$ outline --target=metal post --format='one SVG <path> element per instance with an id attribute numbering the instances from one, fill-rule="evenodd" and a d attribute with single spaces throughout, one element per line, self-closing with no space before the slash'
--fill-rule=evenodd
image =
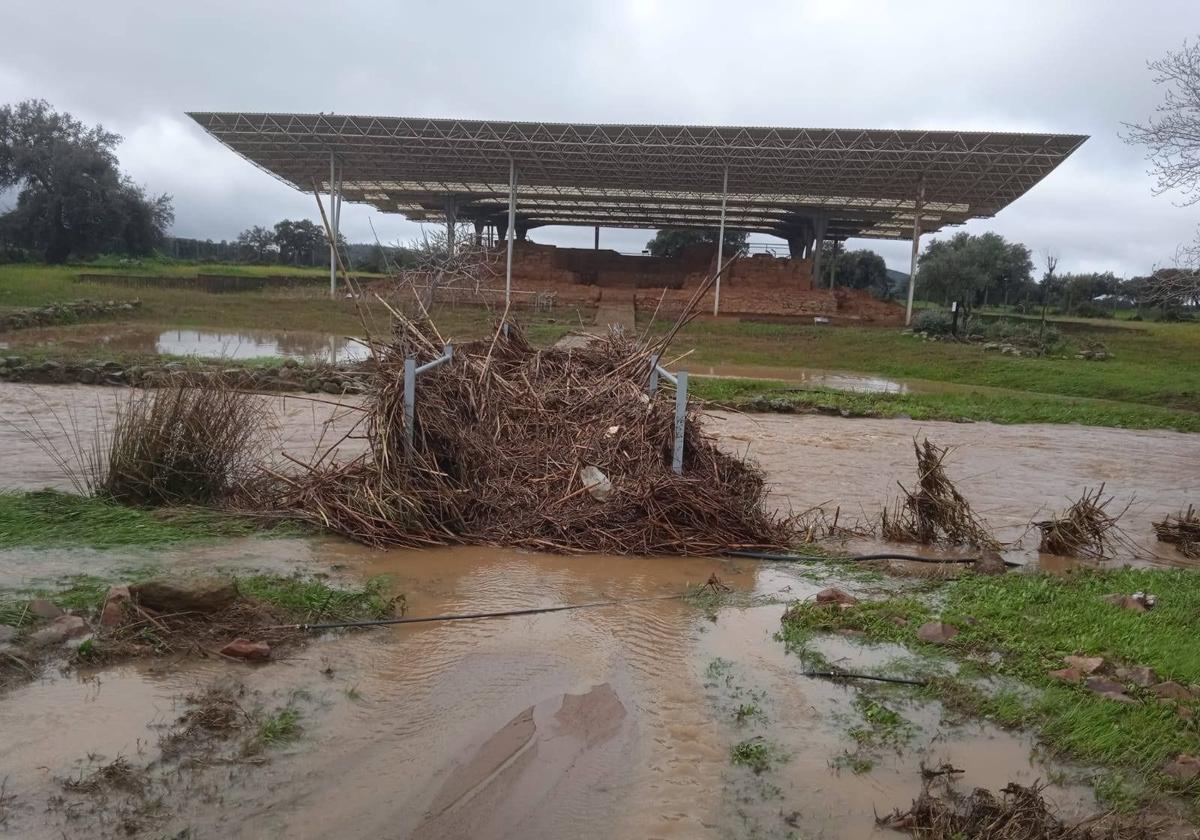
<path id="1" fill-rule="evenodd" d="M 600 226 L 596 225 L 594 228 L 594 250 L 597 251 L 599 250 L 600 235 Z"/>
<path id="2" fill-rule="evenodd" d="M 404 366 L 404 414 L 408 448 L 411 449 L 414 443 L 415 394 L 416 374 L 416 359 L 410 356 L 405 359 Z"/>
<path id="3" fill-rule="evenodd" d="M 836 282 L 836 276 L 838 261 L 839 245 L 839 241 L 835 239 L 832 242 L 832 260 L 830 268 L 831 272 L 830 289 L 834 289 Z"/>
<path id="4" fill-rule="evenodd" d="M 674 427 L 674 443 L 672 469 L 676 474 L 682 474 L 684 443 L 685 425 L 687 405 L 687 370 L 680 370 L 676 375 L 676 401 Z"/>
<path id="5" fill-rule="evenodd" d="M 728 182 L 728 164 L 724 169 L 718 243 L 717 260 L 717 274 L 715 283 L 714 304 L 713 312 L 714 316 L 719 314 L 721 277 L 723 265 L 723 250 Z"/>
<path id="6" fill-rule="evenodd" d="M 517 174 L 514 160 L 510 159 L 510 179 L 508 221 L 506 233 L 507 245 L 506 272 L 505 298 L 506 310 L 509 307 L 511 300 L 512 269 L 515 228 Z"/>
<path id="7" fill-rule="evenodd" d="M 335 155 L 331 149 L 330 156 L 330 171 L 329 184 L 330 206 L 330 225 L 332 238 L 330 242 L 330 299 L 336 299 L 336 274 L 337 264 L 336 241 L 336 223 L 334 218 L 335 174 Z"/>
<path id="8" fill-rule="evenodd" d="M 648 387 L 648 393 L 652 398 L 657 391 L 659 378 L 659 357 L 658 353 L 651 356 L 651 369 Z"/>
<path id="9" fill-rule="evenodd" d="M 911 325 L 917 264 L 920 243 L 919 245 L 921 230 L 921 215 L 923 210 L 924 196 L 923 178 L 918 191 L 914 215 L 910 269 L 910 276 L 907 294 L 906 316 L 905 325 Z"/>
<path id="10" fill-rule="evenodd" d="M 827 227 L 827 222 L 823 214 L 817 218 L 815 225 L 815 235 L 813 249 L 812 285 L 814 289 L 820 287 L 821 279 L 822 261 L 824 238 Z"/>

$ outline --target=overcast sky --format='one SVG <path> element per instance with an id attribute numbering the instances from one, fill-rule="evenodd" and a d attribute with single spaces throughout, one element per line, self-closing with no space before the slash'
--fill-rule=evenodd
<path id="1" fill-rule="evenodd" d="M 151 191 L 174 195 L 177 235 L 219 239 L 286 217 L 317 217 L 314 202 L 229 152 L 183 115 L 188 110 L 286 111 L 500 119 L 1064 132 L 1090 134 L 1090 140 L 1041 184 L 995 218 L 965 225 L 970 232 L 996 231 L 1031 247 L 1038 262 L 1048 249 L 1060 255 L 1060 270 L 1107 270 L 1130 275 L 1169 261 L 1177 244 L 1195 235 L 1200 207 L 1178 207 L 1178 196 L 1154 196 L 1141 149 L 1121 143 L 1121 122 L 1146 119 L 1162 97 L 1144 63 L 1200 34 L 1200 1 L 1168 2 L 913 2 L 740 2 L 609 0 L 602 2 L 256 2 L 252 0 L 59 2 L 0 0 L 0 103 L 36 97 L 122 134 L 121 166 Z M 341 226 L 351 241 L 371 241 L 370 219 L 384 242 L 406 241 L 416 235 L 419 226 L 364 206 L 346 205 Z M 908 243 L 851 240 L 850 247 L 873 247 L 895 268 L 908 271 Z M 590 228 L 535 229 L 535 241 L 591 245 Z M 601 245 L 640 251 L 647 232 L 605 230 Z"/>

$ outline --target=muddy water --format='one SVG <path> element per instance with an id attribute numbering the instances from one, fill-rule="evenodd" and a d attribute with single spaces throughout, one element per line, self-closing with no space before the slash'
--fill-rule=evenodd
<path id="1" fill-rule="evenodd" d="M 802 836 L 858 840 L 873 831 L 874 814 L 909 802 L 919 789 L 917 762 L 950 760 L 967 771 L 965 786 L 1045 778 L 1048 768 L 1031 764 L 1027 740 L 985 728 L 941 726 L 938 708 L 890 698 L 920 729 L 903 754 L 882 749 L 870 774 L 835 773 L 828 763 L 847 748 L 853 690 L 800 676 L 802 664 L 771 638 L 784 607 L 774 602 L 721 609 L 713 622 L 692 606 L 669 600 L 500 620 L 418 625 L 323 638 L 285 661 L 255 668 L 214 661 L 189 666 L 127 667 L 89 675 L 57 676 L 10 692 L 0 703 L 0 748 L 13 806 L 1 831 L 20 837 L 109 836 L 119 828 L 88 812 L 91 804 L 45 809 L 61 783 L 121 754 L 139 766 L 155 765 L 161 728 L 180 712 L 177 698 L 215 679 L 243 678 L 251 690 L 246 703 L 270 709 L 289 702 L 301 710 L 304 733 L 298 742 L 271 751 L 268 763 L 168 770 L 161 815 L 145 828 L 149 836 L 172 836 L 186 828 L 192 837 L 689 838 Z M 768 600 L 809 596 L 819 586 L 789 567 L 689 558 L 548 557 L 493 549 L 376 552 L 330 543 L 325 561 L 355 575 L 388 574 L 415 616 L 671 594 L 716 572 L 732 588 Z M 769 739 L 782 758 L 760 776 L 729 763 L 730 746 L 755 735 Z M 852 667 L 884 661 L 896 652 L 843 642 L 826 653 Z M 1082 790 L 1054 787 L 1051 795 L 1070 813 L 1092 807 Z M 766 718 L 738 725 L 731 712 L 749 700 L 759 704 Z M 264 542 L 263 552 L 287 552 Z"/>
<path id="2" fill-rule="evenodd" d="M 1030 522 L 1067 507 L 1086 488 L 1105 484 L 1116 509 L 1133 500 L 1121 523 L 1132 544 L 1120 553 L 1122 559 L 1169 563 L 1186 562 L 1174 549 L 1154 541 L 1151 522 L 1200 499 L 1200 436 L 1168 431 L 1123 430 L 1067 425 L 1018 425 L 974 424 L 715 412 L 707 425 L 725 447 L 762 463 L 774 491 L 774 503 L 784 510 L 802 511 L 815 506 L 840 507 L 843 519 L 871 518 L 898 493 L 897 481 L 911 485 L 916 470 L 911 441 L 919 435 L 954 448 L 946 468 L 976 509 L 1005 542 L 1020 542 L 1010 553 L 1019 562 L 1036 562 L 1036 533 L 1027 533 Z M 0 488 L 71 487 L 49 456 L 18 430 L 42 428 L 60 451 L 68 450 L 73 438 L 57 424 L 86 431 L 108 420 L 123 392 L 99 387 L 0 385 Z M 275 410 L 273 425 L 275 458 L 283 452 L 303 460 L 323 452 L 354 426 L 361 416 L 350 402 L 340 408 L 326 397 L 280 396 L 267 398 Z M 345 457 L 363 444 L 359 439 L 343 441 L 338 451 Z M 1062 565 L 1063 560 L 1043 556 L 1043 563 Z"/>
<path id="3" fill-rule="evenodd" d="M 267 357 L 288 357 L 306 361 L 343 362 L 366 358 L 366 347 L 343 337 L 313 332 L 252 330 L 225 331 L 208 329 L 180 328 L 153 324 L 106 323 L 61 327 L 28 329 L 3 337 L 0 348 L 18 351 L 24 347 L 57 347 L 82 351 L 96 349 L 148 354 L 166 354 L 207 358 L 245 359 Z"/>

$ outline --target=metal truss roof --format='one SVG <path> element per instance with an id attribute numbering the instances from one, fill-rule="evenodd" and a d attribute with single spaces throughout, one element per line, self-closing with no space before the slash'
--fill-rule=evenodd
<path id="1" fill-rule="evenodd" d="M 300 190 L 329 189 L 330 153 L 339 161 L 344 200 L 362 202 L 415 219 L 442 219 L 451 201 L 459 219 L 497 220 L 507 211 L 510 159 L 518 169 L 518 218 L 526 224 L 571 224 L 622 227 L 717 227 L 720 214 L 723 173 L 728 166 L 727 228 L 785 236 L 811 231 L 817 219 L 825 220 L 827 237 L 911 238 L 919 186 L 925 187 L 920 222 L 923 233 L 996 213 L 1039 182 L 1088 138 L 1080 135 L 968 132 L 543 123 L 302 114 L 190 113 L 210 134 L 250 161 Z"/>

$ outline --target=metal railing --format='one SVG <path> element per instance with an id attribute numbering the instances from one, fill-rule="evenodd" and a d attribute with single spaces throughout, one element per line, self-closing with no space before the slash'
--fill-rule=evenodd
<path id="1" fill-rule="evenodd" d="M 659 364 L 660 358 L 657 354 L 651 357 L 651 368 L 648 386 L 648 394 L 652 397 L 657 391 L 660 376 L 676 386 L 676 394 L 672 469 L 677 475 L 682 473 L 687 402 L 688 375 L 686 370 L 681 369 L 678 373 L 673 375 Z"/>
<path id="2" fill-rule="evenodd" d="M 404 416 L 408 447 L 412 448 L 414 441 L 415 400 L 415 390 L 417 377 L 421 374 L 434 369 L 450 361 L 453 357 L 453 348 L 451 344 L 446 344 L 443 351 L 443 355 L 418 367 L 415 357 L 410 356 L 405 359 L 404 366 Z"/>

